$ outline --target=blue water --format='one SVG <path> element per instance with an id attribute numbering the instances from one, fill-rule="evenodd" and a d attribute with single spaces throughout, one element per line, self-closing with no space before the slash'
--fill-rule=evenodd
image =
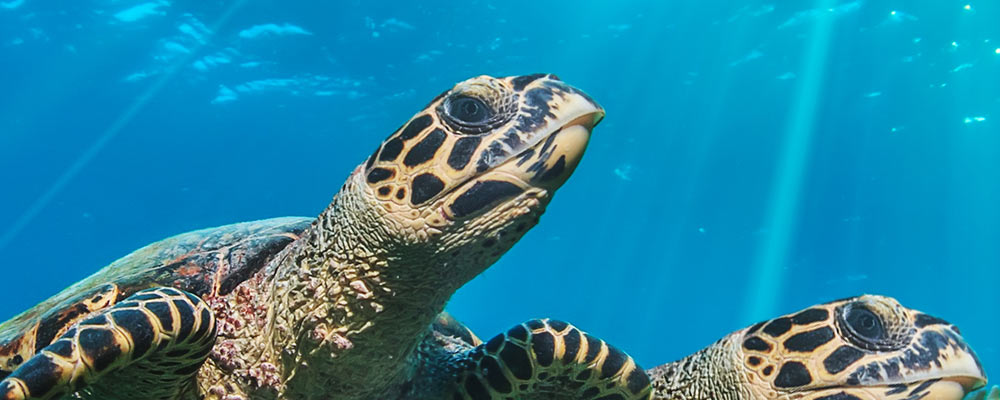
<path id="1" fill-rule="evenodd" d="M 594 96 L 608 110 L 577 173 L 555 198 L 541 224 L 498 263 L 455 295 L 448 309 L 485 338 L 531 317 L 565 319 L 623 348 L 648 367 L 676 359 L 752 322 L 830 300 L 863 293 L 880 293 L 958 324 L 991 373 L 1000 375 L 1000 128 L 1000 4 L 994 1 L 713 1 L 680 2 L 496 1 L 342 2 L 85 0 L 54 3 L 35 0 L 0 0 L 0 257 L 4 286 L 0 320 L 16 314 L 135 248 L 176 233 L 234 222 L 286 215 L 317 215 L 355 165 L 379 142 L 441 91 L 470 76 L 552 72 Z"/>

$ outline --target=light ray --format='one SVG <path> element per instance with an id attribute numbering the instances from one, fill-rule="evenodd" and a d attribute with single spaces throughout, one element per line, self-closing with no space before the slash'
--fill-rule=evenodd
<path id="1" fill-rule="evenodd" d="M 753 266 L 752 281 L 745 306 L 744 314 L 747 321 L 761 320 L 778 313 L 778 304 L 782 293 L 790 249 L 796 229 L 795 219 L 798 214 L 804 174 L 808 164 L 817 110 L 819 104 L 835 19 L 826 17 L 816 19 L 808 37 L 799 80 L 785 132 L 785 138 L 776 167 L 769 200 L 770 207 L 765 216 L 764 226 L 769 229 L 769 234 L 762 239 Z M 820 2 L 819 9 L 833 8 L 835 1 L 825 0 Z"/>

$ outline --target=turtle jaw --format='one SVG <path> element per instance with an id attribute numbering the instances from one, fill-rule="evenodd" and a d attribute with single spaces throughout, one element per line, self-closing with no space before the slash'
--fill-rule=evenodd
<path id="1" fill-rule="evenodd" d="M 528 208 L 538 208 L 549 200 L 552 194 L 566 182 L 581 160 L 594 128 L 605 116 L 604 110 L 592 102 L 588 102 L 589 106 L 568 118 L 566 122 L 538 136 L 537 143 L 451 190 L 444 197 L 445 206 L 441 208 L 442 215 L 450 221 L 467 219 L 498 207 L 500 203 L 524 203 L 526 199 L 534 199 Z"/>
<path id="2" fill-rule="evenodd" d="M 567 181 L 584 153 L 593 128 L 603 117 L 604 111 L 595 107 L 586 113 L 581 113 L 541 134 L 538 142 L 449 191 L 439 200 L 435 209 L 441 220 L 435 236 L 441 253 L 450 256 L 440 264 L 450 266 L 449 274 L 460 285 L 470 280 L 494 263 L 540 220 L 555 192 Z"/>
<path id="3" fill-rule="evenodd" d="M 962 398 L 967 394 L 973 392 L 986 386 L 987 380 L 985 376 L 980 375 L 978 376 L 960 376 L 945 378 L 940 381 L 933 384 L 931 394 L 928 398 L 936 398 L 949 399 L 943 395 L 937 397 L 933 394 L 947 391 L 959 394 L 953 398 L 957 400 Z"/>
<path id="4" fill-rule="evenodd" d="M 896 384 L 858 387 L 836 388 L 812 391 L 800 399 L 804 400 L 839 399 L 874 400 L 904 400 L 917 399 L 950 400 L 963 400 L 966 395 L 986 386 L 986 381 L 983 377 L 967 376 L 957 376 L 953 377 L 928 379 Z"/>
<path id="5" fill-rule="evenodd" d="M 930 375 L 915 380 L 911 379 L 903 383 L 876 386 L 869 389 L 868 392 L 885 394 L 874 398 L 888 400 L 897 399 L 902 400 L 914 398 L 922 398 L 942 400 L 961 400 L 967 394 L 986 386 L 987 380 L 976 360 L 960 353 L 956 354 L 956 358 L 949 361 L 950 365 L 938 372 L 937 377 Z"/>
<path id="6" fill-rule="evenodd" d="M 962 400 L 969 393 L 985 385 L 985 381 L 979 381 L 982 383 L 972 390 L 968 384 L 953 380 L 942 380 L 940 381 L 931 383 L 927 389 L 925 398 L 931 399 L 950 400 Z"/>
<path id="7" fill-rule="evenodd" d="M 527 182 L 531 185 L 551 191 L 561 187 L 572 173 L 582 158 L 592 133 L 593 127 L 603 119 L 604 113 L 602 109 L 579 117 L 548 135 L 542 143 L 522 153 L 513 160 L 509 160 L 497 168 L 498 172 L 508 172 Z"/>
<path id="8" fill-rule="evenodd" d="M 564 184 L 582 158 L 593 129 L 604 117 L 605 111 L 596 101 L 584 92 L 549 75 L 543 77 L 524 76 L 532 79 L 508 98 L 517 103 L 505 126 L 499 127 L 473 168 L 467 168 L 465 176 L 456 180 L 457 184 L 446 189 L 440 196 L 438 206 L 441 215 L 448 221 L 455 222 L 477 218 L 496 209 L 521 206 L 518 214 L 530 211 L 542 211 L 556 189 Z"/>

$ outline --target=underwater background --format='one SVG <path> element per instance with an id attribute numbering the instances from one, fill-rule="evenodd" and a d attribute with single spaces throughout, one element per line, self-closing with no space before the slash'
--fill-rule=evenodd
<path id="1" fill-rule="evenodd" d="M 485 339 L 531 317 L 563 318 L 625 350 L 647 368 L 685 356 L 736 329 L 811 305 L 863 293 L 883 294 L 959 325 L 993 377 L 1000 373 L 1000 5 L 995 1 L 567 1 L 278 1 L 82 0 L 78 1 L 0 0 L 0 268 L 3 284 L 0 320 L 9 318 L 138 247 L 180 232 L 242 221 L 289 215 L 317 216 L 355 166 L 365 160 L 372 148 L 444 89 L 471 76 L 551 72 L 592 95 L 608 110 L 580 166 L 536 227 L 499 262 L 456 294 L 447 309 Z"/>

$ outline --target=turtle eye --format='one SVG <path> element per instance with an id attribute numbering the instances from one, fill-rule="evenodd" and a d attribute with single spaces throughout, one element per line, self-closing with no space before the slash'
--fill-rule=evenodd
<path id="1" fill-rule="evenodd" d="M 495 87 L 483 84 L 470 85 L 466 88 L 453 89 L 437 107 L 437 111 L 442 120 L 458 134 L 463 135 L 480 135 L 488 132 L 510 121 L 517 113 L 518 102 L 517 95 L 502 87 Z"/>
<path id="2" fill-rule="evenodd" d="M 852 331 L 863 339 L 872 342 L 877 342 L 885 339 L 885 331 L 881 319 L 875 313 L 864 307 L 859 306 L 850 308 L 845 315 L 845 320 Z"/>
<path id="3" fill-rule="evenodd" d="M 466 96 L 458 96 L 448 101 L 447 113 L 452 117 L 464 123 L 471 124 L 477 124 L 482 123 L 488 120 L 492 113 L 487 105 L 477 98 Z"/>

